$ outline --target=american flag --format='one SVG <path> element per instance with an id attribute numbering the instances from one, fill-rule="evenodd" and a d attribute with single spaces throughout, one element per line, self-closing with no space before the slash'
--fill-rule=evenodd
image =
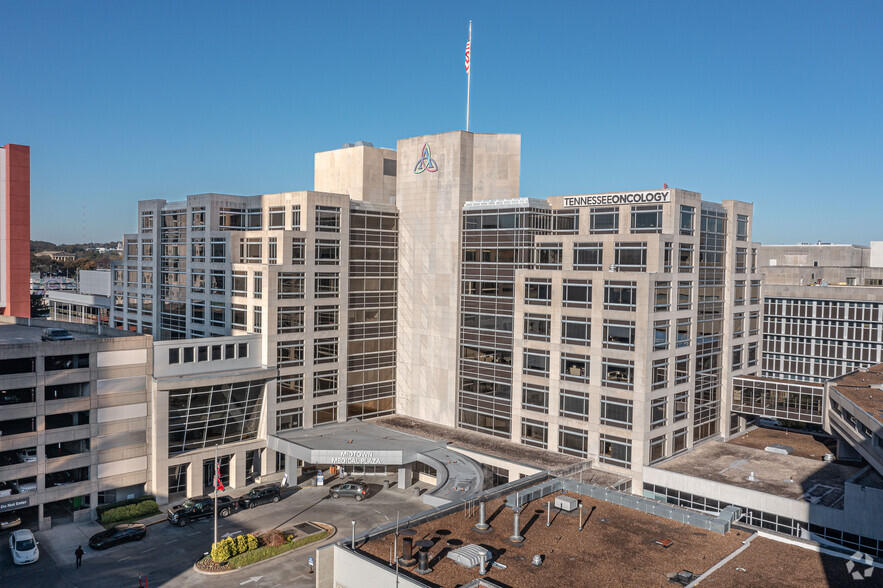
<path id="1" fill-rule="evenodd" d="M 220 465 L 217 460 L 215 464 L 216 465 L 215 480 L 215 488 L 221 491 L 226 490 L 221 480 Z"/>
<path id="2" fill-rule="evenodd" d="M 470 68 L 470 55 L 471 35 L 471 31 L 469 37 L 468 37 L 466 46 L 465 55 L 465 70 L 468 75 Z"/>

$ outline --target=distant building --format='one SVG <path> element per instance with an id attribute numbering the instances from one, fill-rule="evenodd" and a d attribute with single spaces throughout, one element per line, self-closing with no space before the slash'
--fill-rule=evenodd
<path id="1" fill-rule="evenodd" d="M 77 288 L 76 293 L 66 289 L 60 290 L 46 290 L 46 297 L 49 308 L 49 319 L 54 320 L 88 324 L 100 324 L 109 325 L 109 318 L 111 294 L 111 270 L 78 270 Z"/>
<path id="2" fill-rule="evenodd" d="M 30 313 L 29 277 L 30 269 L 30 147 L 22 145 L 8 144 L 0 148 L 0 310 L 4 316 L 29 317 Z"/>

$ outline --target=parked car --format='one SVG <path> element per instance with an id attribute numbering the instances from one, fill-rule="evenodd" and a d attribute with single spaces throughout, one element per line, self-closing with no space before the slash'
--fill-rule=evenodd
<path id="1" fill-rule="evenodd" d="M 35 480 L 33 481 L 14 481 L 12 484 L 16 494 L 21 494 L 29 492 L 35 492 L 37 489 L 37 484 Z"/>
<path id="2" fill-rule="evenodd" d="M 0 405 L 13 404 L 19 403 L 20 399 L 18 393 L 12 390 L 2 390 L 0 393 Z"/>
<path id="3" fill-rule="evenodd" d="M 74 338 L 66 329 L 56 328 L 48 328 L 42 330 L 41 337 L 41 341 L 58 341 L 73 340 Z"/>
<path id="4" fill-rule="evenodd" d="M 10 534 L 9 544 L 13 559 L 13 563 L 17 565 L 22 565 L 36 562 L 39 558 L 39 552 L 38 543 L 35 539 L 33 533 L 27 529 L 21 529 Z"/>
<path id="5" fill-rule="evenodd" d="M 214 502 L 213 498 L 209 496 L 202 496 L 194 498 L 190 498 L 186 500 L 180 505 L 169 508 L 167 516 L 170 523 L 183 527 L 192 522 L 204 518 L 213 516 L 214 510 L 213 508 Z M 236 509 L 236 503 L 230 496 L 219 496 L 217 500 L 218 510 L 219 516 L 224 517 L 228 516 Z"/>
<path id="6" fill-rule="evenodd" d="M 21 525 L 21 517 L 14 513 L 5 513 L 0 516 L 0 530 L 5 530 L 16 527 Z"/>
<path id="7" fill-rule="evenodd" d="M 360 483 L 344 483 L 330 488 L 329 493 L 331 497 L 336 499 L 342 496 L 350 496 L 354 497 L 356 501 L 360 501 L 367 497 L 369 493 L 367 485 Z"/>
<path id="8" fill-rule="evenodd" d="M 16 454 L 19 462 L 24 463 L 32 463 L 37 461 L 37 451 L 35 447 L 20 449 Z"/>
<path id="9" fill-rule="evenodd" d="M 270 502 L 277 502 L 281 499 L 280 492 L 280 487 L 276 484 L 268 484 L 253 488 L 250 492 L 242 496 L 238 501 L 239 508 L 253 508 L 258 505 Z"/>
<path id="10" fill-rule="evenodd" d="M 89 547 L 96 550 L 100 550 L 131 541 L 139 541 L 146 536 L 146 526 L 139 523 L 131 524 L 120 524 L 92 536 L 89 540 Z"/>
<path id="11" fill-rule="evenodd" d="M 62 472 L 57 472 L 46 474 L 46 487 L 54 487 L 72 484 L 76 481 L 69 471 L 60 471 Z"/>

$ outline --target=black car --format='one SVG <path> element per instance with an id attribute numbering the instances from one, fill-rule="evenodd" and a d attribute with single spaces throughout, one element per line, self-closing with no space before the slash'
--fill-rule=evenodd
<path id="1" fill-rule="evenodd" d="M 274 483 L 253 488 L 249 493 L 239 498 L 238 505 L 241 508 L 253 508 L 258 505 L 270 502 L 277 502 L 281 499 L 280 492 L 280 487 Z"/>
<path id="2" fill-rule="evenodd" d="M 89 547 L 96 550 L 106 549 L 119 544 L 131 541 L 139 541 L 146 536 L 146 526 L 142 524 L 134 523 L 132 524 L 120 524 L 92 536 L 89 540 Z"/>
<path id="3" fill-rule="evenodd" d="M 360 483 L 346 483 L 332 487 L 329 491 L 330 496 L 335 499 L 344 496 L 350 496 L 354 497 L 356 501 L 360 501 L 367 497 L 369 492 L 367 485 Z"/>
<path id="4" fill-rule="evenodd" d="M 213 516 L 214 512 L 214 499 L 209 496 L 202 496 L 188 499 L 180 505 L 168 509 L 167 517 L 170 523 L 180 526 L 185 526 L 189 523 L 200 519 Z M 219 516 L 224 517 L 228 516 L 236 509 L 236 503 L 230 496 L 219 496 L 217 499 L 218 511 Z"/>

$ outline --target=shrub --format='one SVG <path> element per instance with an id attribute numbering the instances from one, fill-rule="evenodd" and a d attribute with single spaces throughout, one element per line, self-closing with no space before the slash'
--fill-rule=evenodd
<path id="1" fill-rule="evenodd" d="M 238 535 L 235 540 L 236 544 L 236 554 L 245 553 L 248 549 L 246 538 L 242 535 Z"/>
<path id="2" fill-rule="evenodd" d="M 125 520 L 131 520 L 157 513 L 159 511 L 157 503 L 153 500 L 147 500 L 140 503 L 122 506 L 105 511 L 101 516 L 101 523 L 106 524 L 114 523 Z"/>
<path id="3" fill-rule="evenodd" d="M 215 544 L 211 552 L 211 558 L 214 562 L 219 563 L 226 561 L 232 557 L 233 555 L 230 550 L 230 545 L 229 538 L 228 538 Z"/>
<path id="4" fill-rule="evenodd" d="M 251 534 L 246 535 L 247 550 L 253 550 L 259 548 L 259 543 L 257 538 Z"/>
<path id="5" fill-rule="evenodd" d="M 263 535 L 264 544 L 270 546 L 279 546 L 285 544 L 286 540 L 285 536 L 281 531 L 277 529 L 272 530 L 267 532 Z"/>

